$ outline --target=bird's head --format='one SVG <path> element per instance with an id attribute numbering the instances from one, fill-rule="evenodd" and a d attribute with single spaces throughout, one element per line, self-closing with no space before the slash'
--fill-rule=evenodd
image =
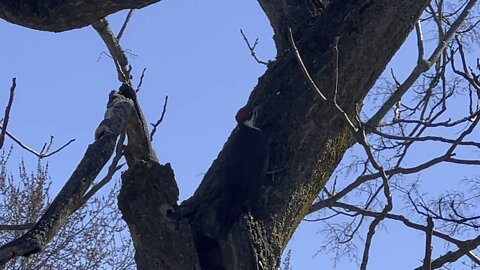
<path id="1" fill-rule="evenodd" d="M 239 125 L 243 125 L 252 128 L 257 129 L 259 129 L 254 126 L 254 122 L 256 117 L 256 111 L 247 105 L 243 107 L 237 112 L 237 113 L 235 117 L 236 120 Z"/>

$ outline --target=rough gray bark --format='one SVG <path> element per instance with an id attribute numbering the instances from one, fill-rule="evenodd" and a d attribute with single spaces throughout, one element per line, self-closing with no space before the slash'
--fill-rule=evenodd
<path id="1" fill-rule="evenodd" d="M 260 195 L 250 200 L 257 200 L 257 208 L 241 216 L 226 235 L 220 233 L 222 225 L 216 218 L 216 212 L 223 206 L 219 194 L 225 181 L 225 165 L 232 154 L 229 141 L 212 165 L 194 196 L 181 206 L 177 207 L 178 191 L 170 166 L 159 164 L 149 140 L 144 119 L 132 89 L 123 88 L 120 92 L 133 101 L 136 113 L 132 114 L 126 125 L 129 142 L 125 153 L 129 169 L 122 177 L 123 184 L 119 199 L 119 205 L 129 226 L 135 244 L 138 269 L 201 269 L 239 269 L 277 269 L 281 253 L 298 225 L 345 152 L 355 141 L 342 118 L 332 106 L 333 84 L 332 44 L 339 37 L 339 86 L 337 99 L 340 106 L 351 116 L 362 103 L 364 98 L 391 58 L 404 41 L 429 0 L 334 0 L 322 3 L 318 0 L 259 0 L 274 29 L 278 56 L 261 78 L 248 103 L 258 109 L 258 124 L 268 137 L 270 152 L 270 169 L 281 169 L 273 176 L 265 177 Z M 62 31 L 92 23 L 110 12 L 124 8 L 140 7 L 153 1 L 104 1 L 100 4 L 87 1 L 77 1 L 86 4 L 74 11 L 60 12 L 76 1 L 29 1 L 0 1 L 0 17 L 28 27 L 53 31 Z M 287 27 L 292 27 L 297 46 L 311 75 L 327 97 L 328 101 L 321 101 L 308 86 L 287 42 Z"/>

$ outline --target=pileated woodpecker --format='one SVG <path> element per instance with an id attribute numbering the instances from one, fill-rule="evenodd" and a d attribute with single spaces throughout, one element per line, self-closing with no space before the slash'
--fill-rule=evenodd
<path id="1" fill-rule="evenodd" d="M 252 111 L 247 105 L 239 110 L 235 117 L 238 124 L 236 132 L 232 135 L 230 155 L 226 160 L 227 165 L 224 185 L 225 189 L 223 193 L 224 197 L 225 208 L 219 214 L 219 221 L 223 223 L 223 233 L 227 232 L 236 220 L 237 221 L 241 214 L 251 210 L 254 205 L 254 201 L 262 184 L 262 182 L 267 170 L 269 156 L 267 141 L 262 131 L 253 125 L 256 117 L 256 112 Z"/>
<path id="2" fill-rule="evenodd" d="M 238 124 L 229 141 L 225 157 L 223 157 L 223 163 L 222 170 L 214 172 L 221 180 L 219 183 L 218 197 L 214 195 L 216 200 L 211 201 L 211 208 L 216 210 L 217 231 L 206 234 L 197 235 L 197 248 L 200 264 L 202 269 L 216 270 L 225 270 L 223 257 L 219 255 L 221 251 L 218 239 L 226 236 L 234 223 L 237 223 L 242 214 L 248 212 L 256 214 L 254 206 L 267 170 L 269 156 L 267 141 L 262 131 L 254 125 L 256 113 L 247 106 L 239 110 L 235 117 Z"/>

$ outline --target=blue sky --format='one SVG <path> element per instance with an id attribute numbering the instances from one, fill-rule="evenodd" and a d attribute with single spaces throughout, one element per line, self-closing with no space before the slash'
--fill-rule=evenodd
<path id="1" fill-rule="evenodd" d="M 235 125 L 234 117 L 236 110 L 245 104 L 250 93 L 265 69 L 252 59 L 239 32 L 241 27 L 250 39 L 260 38 L 257 53 L 262 60 L 272 59 L 275 54 L 271 28 L 257 1 L 208 1 L 186 0 L 182 1 L 165 1 L 135 12 L 122 40 L 122 46 L 130 52 L 130 63 L 133 67 L 134 81 L 138 80 L 143 68 L 148 68 L 139 97 L 146 118 L 152 122 L 160 116 L 165 95 L 170 97 L 165 119 L 159 128 L 153 144 L 162 163 L 171 162 L 180 188 L 181 199 L 188 198 L 199 184 L 203 175 L 217 155 Z M 109 91 L 118 87 L 114 66 L 109 58 L 101 53 L 106 49 L 94 30 L 89 27 L 58 34 L 35 31 L 0 21 L 2 40 L 0 44 L 0 107 L 5 104 L 12 77 L 17 77 L 17 88 L 9 130 L 31 147 L 38 149 L 54 134 L 56 147 L 75 137 L 76 142 L 60 153 L 48 159 L 54 192 L 58 191 L 76 166 L 88 144 L 93 141 L 94 130 L 103 116 Z M 380 230 L 373 246 L 369 269 L 408 269 L 418 266 L 423 256 L 423 234 L 407 230 L 388 221 L 388 230 Z M 293 250 L 292 262 L 295 269 L 330 269 L 331 257 L 322 255 L 314 256 L 322 241 L 319 223 L 307 223 L 301 225 L 288 248 Z M 411 38 L 395 62 L 398 77 L 402 79 L 415 63 L 417 54 Z M 36 162 L 34 157 L 15 146 L 10 164 L 13 169 L 23 157 L 33 171 Z M 122 12 L 109 18 L 114 32 L 118 30 L 126 13 Z M 357 265 L 346 260 L 338 265 L 338 269 L 358 269 Z"/>

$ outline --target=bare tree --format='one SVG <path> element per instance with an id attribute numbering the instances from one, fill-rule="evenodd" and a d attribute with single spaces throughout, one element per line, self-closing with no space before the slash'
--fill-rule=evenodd
<path id="1" fill-rule="evenodd" d="M 0 247 L 0 263 L 4 264 L 20 256 L 27 257 L 42 251 L 66 225 L 67 221 L 102 185 L 94 185 L 94 180 L 117 148 L 110 172 L 115 172 L 121 155 L 125 157 L 128 169 L 122 176 L 122 184 L 118 198 L 119 207 L 129 228 L 135 248 L 135 259 L 138 269 L 275 269 L 279 267 L 279 258 L 293 233 L 306 214 L 327 208 L 342 215 L 347 210 L 364 221 L 370 218 L 361 259 L 361 269 L 367 269 L 370 249 L 378 226 L 386 219 L 393 218 L 425 231 L 431 237 L 449 237 L 428 225 L 415 224 L 392 212 L 394 205 L 393 191 L 409 195 L 414 205 L 429 213 L 430 204 L 417 204 L 411 190 L 394 179 L 397 174 L 410 174 L 443 162 L 477 165 L 479 161 L 460 158 L 455 155 L 458 148 L 478 144 L 465 139 L 472 133 L 480 119 L 473 101 L 469 115 L 458 120 L 442 120 L 447 101 L 453 94 L 444 71 L 453 58 L 450 54 L 462 58 L 461 47 L 451 45 L 456 34 L 475 33 L 476 19 L 467 19 L 477 1 L 471 0 L 448 6 L 444 1 L 410 0 L 401 1 L 387 0 L 358 1 L 354 0 L 317 1 L 259 0 L 273 28 L 277 54 L 276 59 L 267 63 L 267 69 L 250 97 L 248 105 L 256 108 L 258 124 L 268 139 L 270 174 L 261 177 L 262 187 L 247 198 L 255 204 L 253 211 L 244 211 L 225 232 L 222 222 L 215 217 L 227 201 L 221 195 L 227 184 L 229 158 L 236 155 L 231 138 L 210 168 L 194 195 L 178 206 L 178 190 L 170 164 L 161 165 L 151 145 L 151 137 L 133 86 L 127 58 L 118 41 L 122 34 L 113 35 L 104 16 L 123 9 L 141 8 L 158 1 L 104 1 L 100 3 L 71 0 L 67 1 L 49 1 L 43 5 L 31 0 L 20 4 L 0 0 L 0 17 L 16 24 L 47 31 L 65 31 L 91 24 L 105 43 L 113 60 L 121 86 L 110 94 L 105 117 L 96 130 L 96 138 L 59 194 L 25 234 Z M 370 118 L 362 119 L 360 112 L 368 94 L 392 57 L 415 27 L 419 42 L 418 64 L 404 83 L 394 83 L 395 88 Z M 324 188 L 346 151 L 356 144 L 366 158 L 358 163 L 363 166 L 362 175 L 339 192 Z M 403 167 L 403 161 L 416 141 L 438 142 L 448 144 L 444 153 L 425 162 L 411 167 Z M 426 59 L 420 23 L 426 20 L 438 24 L 438 44 L 431 55 Z M 466 254 L 472 258 L 472 241 L 455 240 L 458 250 L 431 261 L 431 268 L 437 268 Z M 438 126 L 465 127 L 453 138 L 425 135 L 425 129 Z M 353 190 L 365 191 L 367 199 L 364 206 L 348 205 L 340 200 Z M 472 87 L 479 79 L 472 69 L 451 67 Z M 430 87 L 420 89 L 413 86 L 421 76 L 431 80 Z M 413 106 L 402 101 L 413 95 L 420 97 Z M 457 211 L 459 220 L 463 215 L 454 204 L 450 209 Z M 394 152 L 393 158 L 379 157 L 379 152 L 386 156 Z M 129 140 L 123 148 L 124 133 Z M 359 230 L 350 228 L 349 234 L 353 235 Z M 439 212 L 431 218 L 443 217 Z M 426 252 L 425 261 L 431 260 Z M 381 121 L 389 117 L 393 121 Z M 320 193 L 320 201 L 314 202 Z"/>

